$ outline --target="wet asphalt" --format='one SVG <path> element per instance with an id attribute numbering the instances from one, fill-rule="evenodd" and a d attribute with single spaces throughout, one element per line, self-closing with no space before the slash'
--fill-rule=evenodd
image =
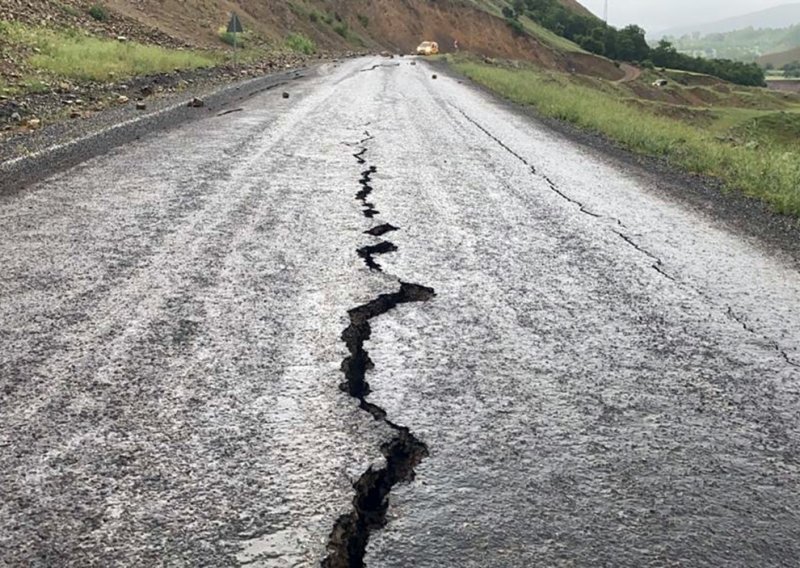
<path id="1" fill-rule="evenodd" d="M 800 276 L 797 258 L 740 232 L 731 223 L 664 190 L 665 180 L 569 140 L 465 83 L 406 57 L 325 64 L 281 92 L 268 90 L 236 105 L 240 112 L 197 120 L 132 142 L 0 199 L 0 564 L 11 566 L 211 566 L 310 567 L 342 560 L 332 533 L 347 525 L 366 530 L 366 567 L 688 566 L 797 567 L 800 556 Z M 363 487 L 371 472 L 393 480 L 383 519 L 364 512 L 353 485 Z M 387 449 L 397 437 L 411 438 L 418 452 L 401 463 Z M 357 383 L 360 360 L 369 389 Z"/>

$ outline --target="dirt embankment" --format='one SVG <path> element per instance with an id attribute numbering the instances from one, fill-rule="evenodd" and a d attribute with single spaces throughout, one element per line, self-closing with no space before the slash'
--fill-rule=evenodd
<path id="1" fill-rule="evenodd" d="M 0 0 L 0 21 L 20 22 L 36 26 L 43 25 L 80 30 L 99 37 L 123 37 L 144 43 L 173 47 L 183 46 L 188 44 L 163 31 L 157 25 L 149 25 L 139 19 L 126 17 L 124 13 L 111 10 L 104 10 L 102 21 L 91 17 L 89 13 L 90 8 L 99 3 L 83 0 Z"/>
<path id="2" fill-rule="evenodd" d="M 105 21 L 96 21 L 89 16 L 89 9 L 98 2 L 91 0 L 3 0 L 0 6 L 0 19 L 20 20 L 33 24 L 45 24 L 83 29 L 95 35 L 110 37 L 124 36 L 138 41 L 163 45 L 223 48 L 218 32 L 227 22 L 231 12 L 237 11 L 246 29 L 251 31 L 256 41 L 274 47 L 282 47 L 288 34 L 300 33 L 312 38 L 320 50 L 336 53 L 356 50 L 375 51 L 386 49 L 409 53 L 423 40 L 437 40 L 444 52 L 453 51 L 456 39 L 461 49 L 487 56 L 532 61 L 544 67 L 616 80 L 625 75 L 611 61 L 588 54 L 560 52 L 530 36 L 515 34 L 504 19 L 458 0 L 309 0 L 301 4 L 276 0 L 105 0 L 101 3 L 107 14 Z M 586 9 L 576 3 L 576 10 Z"/>
<path id="3" fill-rule="evenodd" d="M 347 8 L 369 18 L 371 33 L 389 47 L 402 52 L 410 52 L 424 39 L 438 41 L 443 52 L 453 52 L 456 39 L 460 49 L 490 57 L 531 61 L 547 68 L 596 76 L 612 80 L 621 78 L 625 73 L 608 60 L 589 54 L 560 52 L 530 36 L 515 34 L 505 20 L 491 15 L 482 10 L 451 0 L 352 0 L 340 3 L 342 9 Z"/>

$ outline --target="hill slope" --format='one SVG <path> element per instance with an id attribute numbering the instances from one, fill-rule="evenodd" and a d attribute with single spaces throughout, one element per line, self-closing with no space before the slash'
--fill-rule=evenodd
<path id="1" fill-rule="evenodd" d="M 795 62 L 800 61 L 800 46 L 786 51 L 764 55 L 757 60 L 759 64 L 764 66 L 771 64 L 776 68 L 780 68 L 788 64 Z"/>
<path id="2" fill-rule="evenodd" d="M 756 29 L 765 28 L 785 28 L 800 23 L 800 3 L 792 3 L 739 16 L 692 26 L 683 26 L 673 28 L 654 34 L 658 37 L 681 37 L 688 34 L 698 33 L 702 34 L 725 33 L 752 27 Z"/>
<path id="3" fill-rule="evenodd" d="M 236 11 L 253 38 L 251 43 L 274 49 L 286 49 L 286 37 L 292 34 L 301 34 L 311 39 L 320 49 L 331 52 L 392 50 L 409 53 L 424 39 L 438 41 L 444 52 L 452 50 L 456 39 L 462 49 L 490 57 L 528 60 L 549 68 L 612 76 L 618 71 L 606 60 L 564 50 L 530 33 L 517 35 L 499 14 L 507 0 L 161 0 L 3 0 L 0 10 L 0 19 L 22 20 L 36 26 L 46 21 L 48 25 L 85 28 L 94 35 L 113 37 L 123 35 L 143 42 L 217 49 L 223 49 L 218 30 L 227 23 L 231 11 Z M 108 12 L 108 19 L 98 23 L 87 16 L 90 7 L 99 3 Z M 574 0 L 561 0 L 574 9 L 586 10 Z"/>
<path id="4" fill-rule="evenodd" d="M 695 35 L 681 37 L 673 42 L 678 49 L 685 52 L 699 52 L 705 55 L 712 54 L 716 57 L 746 61 L 750 61 L 765 54 L 783 52 L 800 46 L 800 25 L 778 29 L 770 28 L 755 29 L 749 28 L 723 33 L 710 34 L 702 37 Z"/>

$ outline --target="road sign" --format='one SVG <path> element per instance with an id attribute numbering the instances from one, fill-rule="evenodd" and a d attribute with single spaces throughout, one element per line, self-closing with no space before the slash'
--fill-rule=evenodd
<path id="1" fill-rule="evenodd" d="M 243 28 L 238 16 L 235 12 L 231 12 L 231 17 L 227 29 L 227 33 L 231 33 L 235 34 L 244 32 Z"/>

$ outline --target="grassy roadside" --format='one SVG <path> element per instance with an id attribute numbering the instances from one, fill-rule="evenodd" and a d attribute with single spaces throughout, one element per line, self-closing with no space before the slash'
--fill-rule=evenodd
<path id="1" fill-rule="evenodd" d="M 6 62 L 5 66 L 0 65 L 0 96 L 17 97 L 60 90 L 62 85 L 110 84 L 134 78 L 173 72 L 219 67 L 235 63 L 239 65 L 257 65 L 261 62 L 288 57 L 313 55 L 317 50 L 315 43 L 303 34 L 290 33 L 283 43 L 274 44 L 252 41 L 239 46 L 235 53 L 221 41 L 219 49 L 200 49 L 170 48 L 90 35 L 80 29 L 40 26 L 0 20 L 0 64 Z"/>
<path id="2" fill-rule="evenodd" d="M 603 90 L 577 84 L 570 77 L 531 69 L 515 69 L 489 65 L 471 59 L 450 59 L 451 64 L 461 73 L 513 101 L 535 107 L 542 115 L 565 121 L 585 129 L 601 133 L 632 151 L 650 156 L 661 157 L 687 171 L 718 177 L 729 188 L 766 201 L 778 212 L 800 217 L 800 145 L 795 139 L 787 141 L 764 135 L 758 144 L 738 144 L 719 136 L 713 128 L 654 114 L 646 109 L 646 105 L 636 107 L 626 103 L 610 89 Z"/>
<path id="3" fill-rule="evenodd" d="M 20 92 L 33 92 L 43 79 L 59 79 L 85 81 L 107 81 L 109 77 L 122 78 L 167 72 L 177 69 L 192 69 L 212 66 L 221 62 L 220 56 L 212 53 L 192 50 L 178 50 L 140 44 L 133 42 L 96 38 L 77 31 L 28 26 L 20 23 L 0 21 L 1 48 L 13 51 L 17 58 L 24 58 L 23 68 L 24 74 L 22 81 L 17 82 L 16 90 Z"/>

